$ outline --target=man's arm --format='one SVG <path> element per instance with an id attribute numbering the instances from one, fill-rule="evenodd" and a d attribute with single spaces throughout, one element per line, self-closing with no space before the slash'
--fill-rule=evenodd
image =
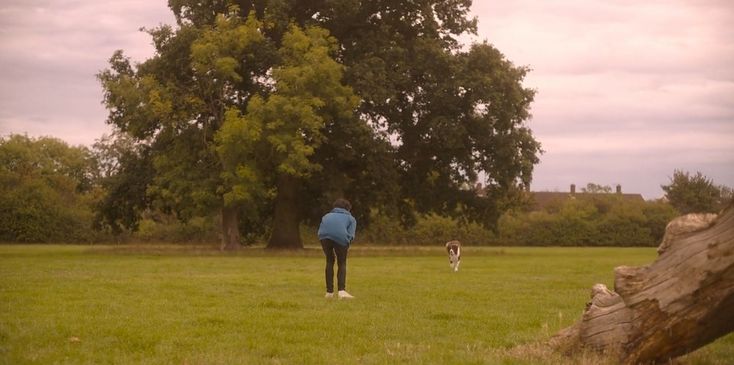
<path id="1" fill-rule="evenodd" d="M 347 227 L 348 237 L 348 239 L 350 243 L 354 240 L 356 233 L 356 227 L 357 223 L 355 218 L 351 217 L 349 223 Z"/>

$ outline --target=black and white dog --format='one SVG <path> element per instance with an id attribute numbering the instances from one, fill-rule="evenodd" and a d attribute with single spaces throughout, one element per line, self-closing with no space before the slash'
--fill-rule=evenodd
<path id="1" fill-rule="evenodd" d="M 446 248 L 449 258 L 449 264 L 453 271 L 458 271 L 460 263 L 461 255 L 461 243 L 457 240 L 453 240 L 446 243 Z"/>

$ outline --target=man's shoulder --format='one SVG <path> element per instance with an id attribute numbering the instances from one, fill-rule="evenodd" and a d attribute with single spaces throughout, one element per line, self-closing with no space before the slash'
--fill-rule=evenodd
<path id="1" fill-rule="evenodd" d="M 347 210 L 340 208 L 334 208 L 334 209 L 327 213 L 325 216 L 333 215 L 340 216 L 346 216 L 353 217 L 351 213 Z"/>

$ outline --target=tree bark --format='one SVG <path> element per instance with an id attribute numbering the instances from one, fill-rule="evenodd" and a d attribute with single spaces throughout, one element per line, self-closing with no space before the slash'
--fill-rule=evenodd
<path id="1" fill-rule="evenodd" d="M 224 206 L 221 211 L 222 240 L 220 250 L 225 251 L 232 251 L 240 249 L 242 247 L 240 243 L 239 220 L 238 211 L 236 207 L 230 207 Z"/>
<path id="2" fill-rule="evenodd" d="M 298 197 L 298 180 L 294 177 L 284 174 L 279 177 L 278 184 L 278 190 L 276 199 L 272 232 L 270 239 L 266 248 L 271 249 L 303 249 L 303 244 L 300 235 L 300 224 L 301 218 L 299 210 Z"/>
<path id="3" fill-rule="evenodd" d="M 665 236 L 658 250 L 660 256 L 652 264 L 641 267 L 616 267 L 615 272 L 615 291 L 611 291 L 602 284 L 593 285 L 591 299 L 579 322 L 557 333 L 549 344 L 567 353 L 584 347 L 618 356 L 620 362 L 626 364 L 661 363 L 695 350 L 734 330 L 734 203 L 718 216 L 697 214 L 677 218 L 668 224 Z"/>

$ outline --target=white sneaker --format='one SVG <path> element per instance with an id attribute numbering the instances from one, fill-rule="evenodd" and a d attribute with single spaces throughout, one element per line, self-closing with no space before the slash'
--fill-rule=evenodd
<path id="1" fill-rule="evenodd" d="M 338 298 L 341 299 L 351 299 L 356 298 L 347 292 L 343 290 L 342 290 L 338 292 Z"/>
<path id="2" fill-rule="evenodd" d="M 332 298 L 334 297 L 334 293 L 328 292 L 325 294 L 325 298 Z"/>

